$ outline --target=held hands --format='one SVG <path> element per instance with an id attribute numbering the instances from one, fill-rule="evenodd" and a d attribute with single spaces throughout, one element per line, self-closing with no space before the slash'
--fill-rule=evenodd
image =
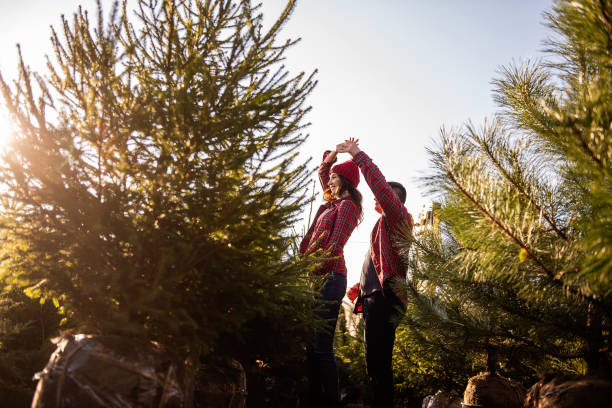
<path id="1" fill-rule="evenodd" d="M 360 139 L 350 138 L 344 142 L 337 145 L 334 151 L 330 151 L 326 156 L 325 161 L 329 163 L 333 163 L 336 159 L 337 153 L 348 153 L 354 156 L 361 151 L 358 145 Z"/>
<path id="2" fill-rule="evenodd" d="M 337 145 L 336 148 L 336 152 L 341 153 L 346 152 L 350 154 L 354 157 L 355 155 L 361 151 L 358 145 L 360 139 L 350 138 L 346 140 L 345 141 L 345 142 Z"/>

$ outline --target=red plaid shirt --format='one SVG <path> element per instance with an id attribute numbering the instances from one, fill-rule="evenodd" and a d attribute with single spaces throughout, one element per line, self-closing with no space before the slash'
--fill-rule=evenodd
<path id="1" fill-rule="evenodd" d="M 408 212 L 371 158 L 365 152 L 361 151 L 352 158 L 355 163 L 360 169 L 366 181 L 383 211 L 383 215 L 377 221 L 371 233 L 370 242 L 370 250 L 373 264 L 376 271 L 382 287 L 384 287 L 384 282 L 392 276 L 397 276 L 405 279 L 406 269 L 393 245 L 393 240 L 400 231 L 403 224 L 407 224 L 412 229 L 413 225 L 411 216 Z M 359 293 L 359 282 L 349 290 L 348 296 L 354 301 Z"/>
<path id="2" fill-rule="evenodd" d="M 347 241 L 358 222 L 359 212 L 357 205 L 351 199 L 343 199 L 325 203 L 319 207 L 314 220 L 300 246 L 300 253 L 307 255 L 319 250 L 331 252 L 331 256 L 338 258 L 325 262 L 317 273 L 322 274 L 334 272 L 346 276 L 347 272 L 343 250 Z M 323 190 L 327 189 L 332 163 L 323 161 L 319 168 L 319 177 Z"/>

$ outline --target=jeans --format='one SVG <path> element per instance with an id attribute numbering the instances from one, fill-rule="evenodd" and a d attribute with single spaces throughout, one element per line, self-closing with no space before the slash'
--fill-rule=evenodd
<path id="1" fill-rule="evenodd" d="M 339 399 L 338 376 L 338 371 L 333 349 L 333 339 L 338 316 L 342 300 L 345 294 L 347 284 L 346 277 L 340 274 L 332 273 L 328 278 L 320 293 L 316 304 L 317 310 L 316 315 L 327 322 L 324 329 L 316 332 L 312 343 L 307 349 L 307 371 L 309 382 L 309 399 L 311 407 L 332 407 L 336 405 Z"/>
<path id="2" fill-rule="evenodd" d="M 395 334 L 399 319 L 403 313 L 403 305 L 390 289 L 386 287 L 385 296 L 379 291 L 363 298 L 365 353 L 367 372 L 373 392 L 374 401 L 373 408 L 392 407 L 393 403 L 393 386 L 392 357 Z"/>

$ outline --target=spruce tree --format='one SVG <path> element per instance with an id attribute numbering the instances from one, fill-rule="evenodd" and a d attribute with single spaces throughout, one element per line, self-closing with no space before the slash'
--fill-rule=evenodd
<path id="1" fill-rule="evenodd" d="M 251 345 L 246 328 L 253 320 L 276 322 L 274 326 L 259 328 L 259 335 L 286 347 L 296 347 L 295 334 L 309 325 L 311 293 L 303 278 L 307 261 L 297 258 L 291 229 L 308 199 L 305 189 L 309 176 L 305 162 L 298 159 L 298 149 L 305 139 L 305 101 L 315 84 L 312 75 L 289 73 L 281 63 L 285 53 L 297 40 L 280 41 L 280 31 L 296 4 L 290 0 L 279 18 L 264 30 L 262 13 L 247 0 L 138 0 L 134 11 L 115 3 L 107 22 L 99 2 L 96 20 L 81 8 L 51 35 L 54 58 L 49 58 L 44 76 L 30 71 L 21 58 L 19 78 L 11 84 L 1 78 L 2 94 L 19 129 L 13 142 L 5 149 L 0 167 L 3 247 L 0 276 L 9 288 L 24 288 L 30 296 L 55 304 L 77 330 L 90 333 L 121 334 L 159 341 L 182 351 L 206 352 L 223 350 L 224 339 L 232 339 L 234 345 Z"/>
<path id="2" fill-rule="evenodd" d="M 442 130 L 439 144 L 430 150 L 433 171 L 426 181 L 443 204 L 438 213 L 440 224 L 417 236 L 407 259 L 410 264 L 408 323 L 421 343 L 451 359 L 458 358 L 495 370 L 497 357 L 508 374 L 524 375 L 551 368 L 600 375 L 610 375 L 612 312 L 612 139 L 610 134 L 612 123 L 612 2 L 605 0 L 557 1 L 546 17 L 553 34 L 547 42 L 548 59 L 509 66 L 500 70 L 500 77 L 494 80 L 494 98 L 501 108 L 500 114 L 480 128 L 470 124 L 450 131 Z"/>

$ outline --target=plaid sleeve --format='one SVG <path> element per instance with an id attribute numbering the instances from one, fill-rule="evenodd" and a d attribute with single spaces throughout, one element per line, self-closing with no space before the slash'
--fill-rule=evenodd
<path id="1" fill-rule="evenodd" d="M 409 219 L 407 211 L 377 166 L 373 162 L 365 152 L 361 151 L 354 156 L 353 160 L 360 169 L 366 181 L 385 214 L 396 222 L 400 222 Z"/>
<path id="2" fill-rule="evenodd" d="M 323 156 L 323 160 L 319 168 L 318 174 L 319 178 L 323 191 L 324 191 L 328 188 L 328 184 L 330 177 L 330 171 L 332 164 L 337 161 L 337 157 L 330 163 L 324 161 L 331 152 L 330 150 L 325 151 Z"/>
<path id="3" fill-rule="evenodd" d="M 324 211 L 328 208 L 328 204 L 324 204 L 319 207 L 316 213 L 307 232 L 303 238 L 300 244 L 300 250 L 299 248 L 300 253 L 305 254 L 309 254 L 309 249 L 310 241 L 318 219 Z"/>
<path id="4" fill-rule="evenodd" d="M 347 200 L 342 200 L 338 207 L 333 229 L 326 246 L 324 250 L 331 250 L 331 255 L 336 256 L 341 255 L 344 247 L 350 236 L 357 224 L 358 216 L 358 210 L 356 205 L 353 201 L 346 199 Z"/>

